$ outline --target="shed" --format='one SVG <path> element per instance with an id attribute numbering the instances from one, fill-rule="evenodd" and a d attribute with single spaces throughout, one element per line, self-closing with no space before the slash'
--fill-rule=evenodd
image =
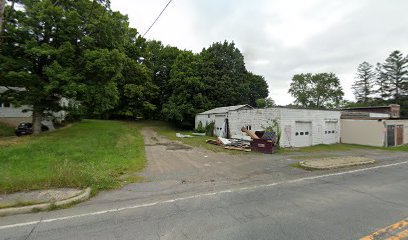
<path id="1" fill-rule="evenodd" d="M 228 130 L 226 127 L 228 126 L 227 121 L 229 113 L 232 112 L 236 111 L 241 110 L 253 109 L 253 107 L 249 105 L 245 104 L 246 105 L 239 105 L 222 107 L 216 108 L 197 114 L 195 118 L 195 128 L 197 128 L 200 122 L 201 122 L 203 126 L 205 126 L 211 122 L 215 121 L 215 135 L 218 136 L 226 137 L 227 135 Z"/>
<path id="2" fill-rule="evenodd" d="M 341 143 L 356 144 L 383 147 L 398 146 L 396 145 L 408 144 L 408 119 L 394 118 L 383 119 L 379 118 L 378 119 L 372 118 L 357 118 L 353 119 L 341 119 L 341 126 L 342 130 L 341 135 Z"/>

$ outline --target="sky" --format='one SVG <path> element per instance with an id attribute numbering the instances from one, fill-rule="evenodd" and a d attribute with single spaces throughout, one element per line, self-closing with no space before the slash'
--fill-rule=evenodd
<path id="1" fill-rule="evenodd" d="M 355 100 L 351 88 L 354 81 L 356 69 L 361 62 L 367 61 L 374 65 L 378 62 L 383 62 L 392 51 L 399 50 L 408 55 L 408 0 L 402 0 L 210 0 L 173 0 L 158 21 L 145 37 L 149 39 L 159 40 L 164 44 L 199 53 L 204 48 L 209 47 L 212 43 L 226 40 L 234 42 L 244 55 L 247 69 L 256 74 L 264 76 L 269 86 L 269 95 L 278 105 L 285 105 L 293 102 L 293 98 L 287 93 L 293 74 L 305 73 L 334 72 L 339 78 L 347 100 Z M 135 28 L 143 35 L 169 0 L 111 0 L 111 9 L 128 15 L 131 27 Z"/>

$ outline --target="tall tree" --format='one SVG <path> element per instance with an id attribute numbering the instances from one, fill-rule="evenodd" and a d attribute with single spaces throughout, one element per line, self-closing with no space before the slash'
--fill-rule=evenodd
<path id="1" fill-rule="evenodd" d="M 0 0 L 0 37 L 2 36 L 3 30 L 4 16 L 4 12 L 6 5 L 6 0 Z"/>
<path id="2" fill-rule="evenodd" d="M 297 74 L 293 76 L 289 91 L 288 91 L 295 99 L 295 104 L 303 107 L 322 108 L 332 108 L 337 107 L 340 103 L 342 99 L 344 94 L 338 78 L 334 73 L 322 73 L 314 74 L 309 73 L 305 74 Z"/>
<path id="3" fill-rule="evenodd" d="M 408 57 L 404 57 L 400 51 L 396 50 L 390 54 L 383 65 L 384 75 L 388 81 L 389 87 L 389 95 L 393 97 L 394 100 L 398 102 L 398 101 L 402 95 L 406 95 L 408 92 Z"/>
<path id="4" fill-rule="evenodd" d="M 390 97 L 389 92 L 389 81 L 386 74 L 385 74 L 383 65 L 381 63 L 377 63 L 376 65 L 375 72 L 375 86 L 377 86 L 376 92 L 379 97 L 384 100 L 389 98 Z"/>
<path id="5" fill-rule="evenodd" d="M 203 50 L 200 54 L 202 61 L 200 72 L 203 80 L 207 87 L 205 90 L 204 95 L 211 99 L 211 107 L 216 107 L 240 104 L 248 104 L 255 105 L 256 99 L 268 97 L 268 86 L 264 78 L 261 76 L 248 72 L 245 66 L 244 57 L 240 51 L 233 42 L 231 43 L 225 41 L 213 43 L 209 48 Z"/>
<path id="6" fill-rule="evenodd" d="M 375 73 L 373 69 L 373 66 L 367 62 L 363 62 L 358 66 L 356 79 L 352 87 L 354 91 L 354 94 L 358 102 L 367 103 L 369 102 L 370 96 L 371 95 L 373 91 L 372 87 L 374 82 Z"/>
<path id="7" fill-rule="evenodd" d="M 111 10 L 97 1 L 79 0 L 75 1 L 63 0 L 21 0 L 22 7 L 14 11 L 12 16 L 8 17 L 4 27 L 8 31 L 4 31 L 5 37 L 1 45 L 0 66 L 0 86 L 7 86 L 8 90 L 0 94 L 3 98 L 7 98 L 17 104 L 32 105 L 34 133 L 40 132 L 41 124 L 44 115 L 52 111 L 61 110 L 61 99 L 66 98 L 80 101 L 93 114 L 102 114 L 108 110 L 113 108 L 118 101 L 118 93 L 116 83 L 117 79 L 121 77 L 125 56 L 120 50 L 127 41 L 131 41 L 128 24 L 127 17 Z"/>
<path id="8" fill-rule="evenodd" d="M 158 93 L 155 99 L 152 99 L 152 102 L 157 106 L 157 110 L 154 115 L 155 118 L 160 118 L 163 104 L 167 102 L 173 90 L 170 87 L 170 74 L 172 67 L 175 62 L 177 58 L 183 51 L 182 51 L 175 47 L 169 46 L 165 46 L 159 41 L 147 41 L 143 48 L 143 62 L 148 68 L 152 70 L 152 83 L 158 87 Z"/>
<path id="9" fill-rule="evenodd" d="M 186 51 L 179 55 L 171 70 L 170 86 L 172 90 L 172 93 L 169 98 L 168 102 L 163 105 L 163 115 L 169 120 L 174 122 L 179 125 L 191 126 L 193 124 L 195 115 L 200 112 L 207 110 L 209 106 L 208 98 L 204 94 L 206 87 L 200 75 L 199 69 L 201 62 L 200 56 Z"/>

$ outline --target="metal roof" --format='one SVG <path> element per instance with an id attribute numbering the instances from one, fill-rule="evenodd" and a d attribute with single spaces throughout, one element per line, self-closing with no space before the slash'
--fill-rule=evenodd
<path id="1" fill-rule="evenodd" d="M 230 106 L 215 108 L 198 114 L 204 114 L 202 115 L 209 114 L 219 114 L 226 113 L 230 111 L 235 111 L 240 109 L 244 107 L 248 107 L 252 109 L 253 107 L 249 105 L 245 104 L 246 105 L 240 105 Z"/>

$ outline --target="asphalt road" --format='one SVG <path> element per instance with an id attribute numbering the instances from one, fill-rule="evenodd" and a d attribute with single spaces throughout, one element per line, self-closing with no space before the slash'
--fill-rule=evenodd
<path id="1" fill-rule="evenodd" d="M 408 213 L 408 162 L 395 165 L 370 167 L 364 170 L 349 170 L 345 172 L 315 176 L 283 182 L 267 183 L 241 188 L 235 188 L 209 193 L 204 193 L 173 199 L 161 199 L 155 202 L 139 203 L 118 209 L 92 210 L 90 207 L 78 214 L 67 215 L 65 211 L 56 211 L 51 213 L 22 215 L 0 219 L 0 239 L 145 239 L 314 239 L 358 239 L 407 217 Z"/>

